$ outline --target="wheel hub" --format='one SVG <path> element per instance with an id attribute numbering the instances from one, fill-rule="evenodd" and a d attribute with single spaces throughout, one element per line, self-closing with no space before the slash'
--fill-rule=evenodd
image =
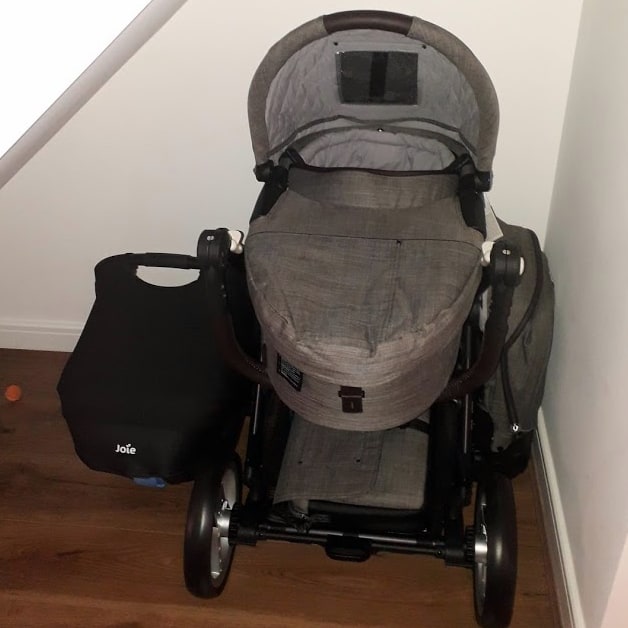
<path id="1" fill-rule="evenodd" d="M 211 544 L 211 576 L 215 586 L 220 586 L 225 577 L 230 562 L 233 549 L 229 542 L 229 530 L 232 508 L 237 500 L 237 480 L 233 471 L 227 467 L 221 481 L 219 502 L 220 506 L 215 513 L 212 527 Z"/>
<path id="2" fill-rule="evenodd" d="M 231 515 L 231 505 L 225 500 L 223 500 L 221 506 L 221 507 L 216 516 L 216 526 L 218 529 L 221 537 L 228 537 Z"/>
<path id="3" fill-rule="evenodd" d="M 478 512 L 479 516 L 475 526 L 474 549 L 474 569 L 475 585 L 474 587 L 477 607 L 482 614 L 484 605 L 486 595 L 487 573 L 488 547 L 487 527 L 486 526 L 485 515 L 486 503 L 481 503 Z"/>

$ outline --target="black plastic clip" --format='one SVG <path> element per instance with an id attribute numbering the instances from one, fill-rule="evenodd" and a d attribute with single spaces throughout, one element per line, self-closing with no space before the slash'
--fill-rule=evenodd
<path id="1" fill-rule="evenodd" d="M 338 395 L 342 400 L 342 411 L 346 413 L 363 413 L 363 404 L 362 400 L 365 396 L 365 393 L 363 389 L 358 387 L 345 386 L 341 386 Z"/>

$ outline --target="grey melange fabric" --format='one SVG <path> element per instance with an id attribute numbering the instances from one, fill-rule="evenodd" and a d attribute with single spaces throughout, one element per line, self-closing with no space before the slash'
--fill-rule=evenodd
<path id="1" fill-rule="evenodd" d="M 274 503 L 289 501 L 300 503 L 304 509 L 309 500 L 331 501 L 361 506 L 417 510 L 423 506 L 427 459 L 427 435 L 415 429 L 397 429 L 375 432 L 358 432 L 337 430 L 316 425 L 295 415 L 292 425 L 274 497 Z"/>
<path id="2" fill-rule="evenodd" d="M 453 153 L 440 140 L 398 132 L 383 132 L 351 129 L 343 132 L 327 132 L 307 143 L 300 151 L 301 157 L 311 166 L 326 168 L 338 163 L 349 164 L 355 168 L 395 171 L 437 171 L 445 169 L 453 160 Z"/>
<path id="3" fill-rule="evenodd" d="M 292 168 L 289 187 L 268 214 L 252 222 L 245 248 L 249 289 L 266 344 L 269 377 L 280 398 L 299 415 L 316 424 L 344 430 L 377 431 L 401 425 L 424 413 L 439 395 L 451 375 L 458 350 L 462 325 L 468 314 L 480 280 L 481 235 L 464 224 L 456 195 L 456 176 L 443 175 L 394 177 L 354 171 L 317 172 Z M 364 392 L 362 413 L 343 412 L 340 387 L 360 387 Z M 300 390 L 279 373 L 277 353 L 303 374 Z"/>
<path id="4" fill-rule="evenodd" d="M 475 146 L 479 140 L 480 113 L 474 91 L 458 68 L 434 48 L 424 48 L 422 42 L 398 34 L 379 31 L 358 30 L 337 33 L 309 43 L 292 55 L 276 74 L 270 85 L 266 103 L 265 117 L 270 147 L 267 158 L 276 158 L 286 146 L 299 138 L 326 130 L 326 137 L 332 137 L 332 131 L 339 126 L 353 125 L 355 130 L 361 130 L 366 125 L 385 128 L 396 121 L 413 129 L 432 129 L 465 145 L 468 153 L 475 155 Z M 417 102 L 413 104 L 358 104 L 342 102 L 338 63 L 338 55 L 357 50 L 400 51 L 417 55 Z M 358 166 L 345 158 L 324 165 L 329 166 Z"/>

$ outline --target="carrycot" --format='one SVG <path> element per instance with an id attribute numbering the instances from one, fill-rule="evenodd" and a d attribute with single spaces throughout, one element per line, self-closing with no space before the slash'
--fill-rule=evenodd
<path id="1" fill-rule="evenodd" d="M 269 51 L 253 79 L 249 97 L 249 115 L 253 146 L 261 179 L 274 167 L 286 172 L 286 188 L 268 213 L 258 208 L 251 224 L 245 249 L 249 289 L 264 336 L 269 377 L 280 398 L 303 418 L 320 425 L 348 430 L 380 430 L 401 425 L 424 413 L 446 387 L 457 357 L 462 326 L 472 306 L 482 274 L 483 216 L 471 215 L 477 207 L 462 207 L 459 199 L 461 175 L 467 167 L 480 186 L 489 184 L 498 125 L 498 106 L 492 83 L 481 64 L 463 43 L 448 32 L 417 18 L 393 18 L 392 25 L 398 32 L 343 28 L 342 13 L 313 21 L 290 33 Z"/>

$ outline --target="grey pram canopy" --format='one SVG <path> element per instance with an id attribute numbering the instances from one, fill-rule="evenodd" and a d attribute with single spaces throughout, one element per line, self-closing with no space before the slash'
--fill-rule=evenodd
<path id="1" fill-rule="evenodd" d="M 261 164 L 269 160 L 276 161 L 288 145 L 300 149 L 309 144 L 311 153 L 316 153 L 317 142 L 343 146 L 346 150 L 338 150 L 336 162 L 323 164 L 317 156 L 312 165 L 359 166 L 346 156 L 357 153 L 356 146 L 373 148 L 381 162 L 381 139 L 372 146 L 373 132 L 386 132 L 388 145 L 399 144 L 400 152 L 410 156 L 411 168 L 402 162 L 390 165 L 389 169 L 422 170 L 411 149 L 415 138 L 434 139 L 457 152 L 461 150 L 470 154 L 478 170 L 490 172 L 497 138 L 499 115 L 497 98 L 491 80 L 483 66 L 464 43 L 443 28 L 414 17 L 408 23 L 407 34 L 367 29 L 334 31 L 325 17 L 319 17 L 292 31 L 274 45 L 262 61 L 253 79 L 249 93 L 249 122 L 256 163 Z"/>
<path id="2" fill-rule="evenodd" d="M 249 116 L 256 163 L 279 162 L 287 147 L 297 152 L 304 161 L 290 168 L 288 187 L 268 213 L 252 221 L 245 249 L 249 289 L 264 337 L 269 376 L 280 398 L 299 415 L 319 425 L 346 430 L 371 431 L 400 426 L 425 412 L 447 384 L 456 360 L 462 326 L 470 310 L 480 280 L 482 235 L 464 223 L 457 194 L 459 178 L 450 166 L 467 154 L 479 171 L 491 172 L 498 122 L 497 100 L 487 73 L 465 45 L 447 31 L 414 17 L 407 35 L 369 29 L 333 31 L 321 17 L 293 31 L 271 49 L 257 71 L 249 94 Z"/>

